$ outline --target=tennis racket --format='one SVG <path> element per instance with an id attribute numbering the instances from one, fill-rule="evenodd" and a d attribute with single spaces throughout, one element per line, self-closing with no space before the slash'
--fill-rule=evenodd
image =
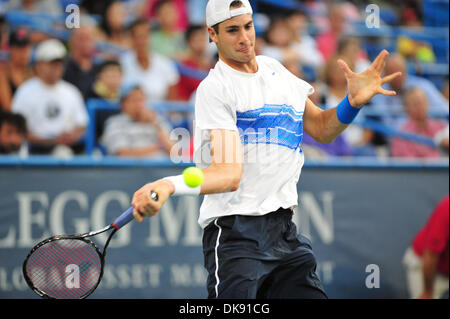
<path id="1" fill-rule="evenodd" d="M 114 234 L 133 219 L 133 207 L 131 207 L 124 212 L 110 225 L 102 229 L 83 234 L 54 236 L 44 240 L 33 247 L 26 258 L 23 264 L 23 275 L 28 285 L 35 293 L 44 298 L 55 299 L 83 299 L 90 295 L 98 286 L 102 278 L 105 262 L 106 250 Z M 107 239 L 102 252 L 89 238 L 108 231 L 113 230 Z M 158 201 L 158 194 L 151 190 L 150 195 L 154 201 Z"/>

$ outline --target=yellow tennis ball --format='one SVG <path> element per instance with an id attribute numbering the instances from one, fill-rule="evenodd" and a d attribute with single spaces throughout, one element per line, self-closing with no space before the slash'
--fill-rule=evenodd
<path id="1" fill-rule="evenodd" d="M 183 175 L 185 183 L 190 187 L 194 188 L 199 186 L 203 183 L 204 175 L 202 170 L 196 167 L 188 167 L 183 171 Z"/>

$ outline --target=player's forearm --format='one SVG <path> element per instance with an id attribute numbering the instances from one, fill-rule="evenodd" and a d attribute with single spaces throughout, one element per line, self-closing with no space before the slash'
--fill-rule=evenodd
<path id="1" fill-rule="evenodd" d="M 336 108 L 324 110 L 322 110 L 317 107 L 313 105 L 310 105 L 305 113 L 304 120 L 304 130 L 315 140 L 320 143 L 331 143 L 349 126 L 346 124 L 344 124 L 338 120 L 336 113 Z"/>
<path id="2" fill-rule="evenodd" d="M 315 105 L 309 98 L 306 102 L 303 120 L 303 128 L 313 139 L 320 143 L 331 143 L 345 130 L 356 115 L 358 111 L 358 109 L 352 107 L 345 98 L 337 107 L 323 110 Z"/>
<path id="3" fill-rule="evenodd" d="M 324 110 L 321 114 L 321 118 L 320 120 L 321 124 L 321 128 L 319 132 L 318 131 L 320 141 L 318 142 L 325 143 L 331 143 L 350 125 L 340 122 L 336 114 L 337 107 L 332 109 Z"/>
<path id="4" fill-rule="evenodd" d="M 204 181 L 201 187 L 200 194 L 210 194 L 226 192 L 232 192 L 237 190 L 239 186 L 242 173 L 242 164 L 226 164 L 214 165 L 214 164 L 203 170 L 204 176 Z"/>
<path id="5" fill-rule="evenodd" d="M 432 294 L 434 286 L 434 282 L 439 258 L 438 254 L 435 253 L 425 248 L 422 259 L 423 267 L 422 271 L 423 273 L 424 288 L 424 292 L 431 294 Z"/>
<path id="6" fill-rule="evenodd" d="M 211 146 L 212 164 L 207 168 L 203 170 L 204 176 L 204 180 L 200 190 L 201 194 L 211 194 L 225 192 L 232 192 L 237 190 L 239 186 L 242 174 L 243 152 L 239 134 L 237 131 L 219 130 L 211 130 Z"/>

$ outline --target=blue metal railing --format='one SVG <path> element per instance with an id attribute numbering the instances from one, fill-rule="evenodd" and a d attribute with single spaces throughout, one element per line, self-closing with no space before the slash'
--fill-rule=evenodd
<path id="1" fill-rule="evenodd" d="M 395 128 L 384 124 L 380 122 L 368 119 L 353 122 L 355 124 L 371 130 L 382 134 L 387 137 L 396 137 L 408 140 L 417 143 L 426 145 L 430 147 L 438 147 L 434 140 L 426 136 L 404 132 L 399 130 Z"/>
<path id="2" fill-rule="evenodd" d="M 89 117 L 89 121 L 88 125 L 84 139 L 85 147 L 85 152 L 89 155 L 93 154 L 95 148 L 99 146 L 97 139 L 97 115 L 99 111 L 119 111 L 119 107 L 117 103 L 109 102 L 108 100 L 100 99 L 91 99 L 87 101 L 86 107 Z"/>
<path id="3" fill-rule="evenodd" d="M 157 160 L 151 159 L 123 158 L 112 156 L 97 157 L 84 155 L 80 156 L 75 156 L 69 159 L 63 159 L 50 156 L 34 155 L 22 158 L 23 157 L 8 155 L 0 155 L 0 167 L 92 167 L 116 167 L 120 168 L 147 167 L 153 168 L 158 167 L 185 167 L 192 166 L 194 162 L 184 161 L 176 163 L 170 160 L 170 158 Z M 449 164 L 448 159 L 419 160 L 415 159 L 396 159 L 390 158 L 384 159 L 359 157 L 357 158 L 330 158 L 321 160 L 313 159 L 307 159 L 303 167 L 313 169 L 317 168 L 330 169 L 394 169 L 409 170 L 413 169 L 440 170 L 449 170 Z"/>

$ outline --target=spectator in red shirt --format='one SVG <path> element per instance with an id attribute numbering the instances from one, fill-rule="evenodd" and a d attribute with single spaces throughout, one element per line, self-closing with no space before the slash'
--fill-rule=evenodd
<path id="1" fill-rule="evenodd" d="M 318 49 L 322 55 L 324 61 L 326 61 L 332 57 L 337 51 L 338 47 L 338 43 L 345 30 L 347 24 L 346 19 L 344 7 L 342 4 L 336 4 L 331 6 L 328 17 L 329 22 L 329 26 L 328 30 L 321 34 L 317 38 L 317 45 Z"/>
<path id="2" fill-rule="evenodd" d="M 178 13 L 178 17 L 177 28 L 181 31 L 185 31 L 188 25 L 189 21 L 187 6 L 186 1 L 184 0 L 173 0 L 174 3 L 176 7 Z M 163 0 L 147 0 L 144 10 L 145 12 L 145 17 L 148 19 L 152 19 L 155 17 L 156 9 L 156 4 Z"/>
<path id="3" fill-rule="evenodd" d="M 177 99 L 183 101 L 189 101 L 192 97 L 192 95 L 196 90 L 202 79 L 200 76 L 203 71 L 205 77 L 213 65 L 212 64 L 206 52 L 207 40 L 208 39 L 206 29 L 204 26 L 198 25 L 191 25 L 187 30 L 185 35 L 188 48 L 184 54 L 180 57 L 179 62 L 183 65 L 194 70 L 200 71 L 197 78 L 185 75 L 181 75 L 177 87 Z"/>
<path id="4" fill-rule="evenodd" d="M 415 237 L 410 248 L 408 248 L 403 261 L 407 271 L 407 275 L 408 289 L 412 298 L 440 298 L 444 293 L 448 294 L 449 284 L 449 198 L 447 194 L 435 208 L 427 222 Z"/>
<path id="5" fill-rule="evenodd" d="M 428 104 L 427 96 L 421 88 L 416 87 L 406 91 L 404 98 L 404 105 L 408 118 L 407 122 L 401 126 L 400 130 L 404 132 L 417 134 L 423 136 L 433 139 L 441 131 L 446 127 L 446 123 L 429 118 L 427 114 Z M 435 148 L 398 138 L 393 138 L 391 145 L 391 152 L 392 156 L 397 157 L 424 158 L 439 158 L 441 154 L 437 148 Z"/>

